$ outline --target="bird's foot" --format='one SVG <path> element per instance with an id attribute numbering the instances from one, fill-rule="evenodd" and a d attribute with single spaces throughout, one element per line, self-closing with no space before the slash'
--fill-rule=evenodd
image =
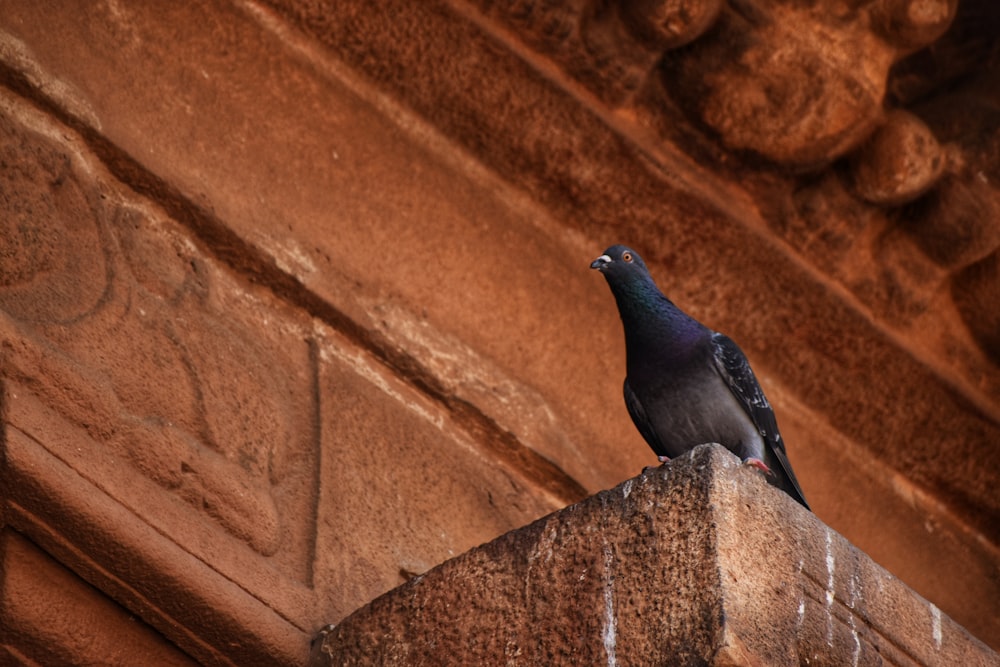
<path id="1" fill-rule="evenodd" d="M 670 462 L 670 458 L 666 456 L 657 456 L 658 459 L 662 466 Z M 653 468 L 653 466 L 644 466 L 642 470 L 642 474 L 646 474 L 645 473 Z"/>
<path id="2" fill-rule="evenodd" d="M 774 476 L 770 469 L 762 460 L 752 457 L 748 457 L 742 461 L 743 465 L 753 467 L 758 469 L 768 476 Z"/>
<path id="3" fill-rule="evenodd" d="M 311 643 L 311 647 L 315 646 L 317 642 L 322 642 L 325 637 L 336 629 L 336 624 L 329 624 L 320 629 L 316 636 L 312 639 Z"/>

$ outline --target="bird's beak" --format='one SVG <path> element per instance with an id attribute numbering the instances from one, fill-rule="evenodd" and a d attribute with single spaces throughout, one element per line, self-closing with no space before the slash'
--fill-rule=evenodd
<path id="1" fill-rule="evenodd" d="M 605 254 L 600 256 L 593 261 L 590 266 L 591 269 L 595 269 L 603 271 L 606 266 L 613 261 L 610 256 Z"/>

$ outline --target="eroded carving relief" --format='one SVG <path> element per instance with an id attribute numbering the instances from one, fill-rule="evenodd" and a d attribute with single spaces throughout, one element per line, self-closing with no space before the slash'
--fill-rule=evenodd
<path id="1" fill-rule="evenodd" d="M 6 356 L 4 374 L 93 439 L 94 457 L 114 458 L 152 481 L 165 491 L 164 498 L 119 497 L 169 534 L 184 535 L 184 527 L 161 524 L 169 519 L 156 506 L 173 498 L 184 502 L 227 533 L 305 579 L 309 572 L 316 464 L 312 406 L 312 364 L 307 340 L 291 331 L 275 331 L 257 322 L 269 310 L 204 256 L 167 218 L 107 186 L 84 158 L 67 153 L 6 106 L 0 122 L 0 190 L 6 215 L 0 217 L 0 315 Z M 71 446 L 29 432 L 47 447 Z"/>
<path id="2" fill-rule="evenodd" d="M 491 0 L 472 0 L 483 14 L 509 27 L 531 47 L 545 53 L 582 84 L 610 104 L 618 106 L 631 96 L 653 69 L 660 56 L 661 49 L 637 40 L 622 21 L 617 3 L 595 2 L 591 0 L 567 0 L 563 2 L 536 2 L 529 0 L 511 3 L 495 2 Z"/>
<path id="3" fill-rule="evenodd" d="M 955 152 L 947 177 L 909 212 L 904 226 L 931 260 L 943 267 L 949 274 L 952 298 L 970 332 L 995 363 L 1000 364 L 1000 234 L 1000 76 L 996 67 L 1000 60 L 1000 42 L 995 38 L 1000 30 L 1000 4 L 969 4 L 968 13 L 957 16 L 954 34 L 949 33 L 936 59 L 952 59 L 953 77 L 937 83 L 930 94 L 915 105 L 939 140 Z M 943 63 L 937 71 L 948 69 Z"/>
<path id="4" fill-rule="evenodd" d="M 788 0 L 679 1 L 674 0 L 568 1 L 563 2 L 475 3 L 484 14 L 504 24 L 610 106 L 655 128 L 663 136 L 737 180 L 748 170 L 762 174 L 761 183 L 745 185 L 767 208 L 767 223 L 819 267 L 850 289 L 882 319 L 904 329 L 916 328 L 949 316 L 939 294 L 947 292 L 982 352 L 1000 361 L 995 303 L 1000 303 L 998 264 L 998 156 L 997 82 L 988 65 L 1000 62 L 995 36 L 1000 28 L 1000 10 L 986 0 L 862 0 L 855 2 L 795 2 Z M 940 334 L 938 349 L 984 390 L 997 383 L 981 376 L 975 351 L 963 351 L 959 334 Z M 956 89 L 955 82 L 973 80 Z"/>

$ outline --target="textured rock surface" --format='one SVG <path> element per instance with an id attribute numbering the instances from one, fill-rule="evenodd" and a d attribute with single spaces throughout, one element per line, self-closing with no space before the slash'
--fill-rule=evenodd
<path id="1" fill-rule="evenodd" d="M 81 664 L 81 657 L 98 658 L 102 665 L 125 667 L 138 664 L 152 664 L 174 667 L 197 665 L 161 635 L 95 588 L 91 586 L 14 531 L 6 530 L 0 536 L 0 638 L 0 659 L 5 665 L 22 664 L 58 665 Z"/>
<path id="2" fill-rule="evenodd" d="M 783 494 L 772 489 L 721 446 L 703 446 L 678 459 L 455 558 L 374 601 L 319 636 L 310 665 L 568 664 L 859 665 L 903 664 L 987 666 L 1000 657 Z"/>
<path id="3" fill-rule="evenodd" d="M 630 477 L 654 459 L 630 423 L 620 397 L 624 358 L 615 306 L 587 263 L 609 243 L 630 242 L 648 258 L 659 284 L 691 313 L 740 341 L 774 404 L 793 463 L 817 516 L 985 641 L 1000 647 L 999 458 L 987 454 L 1000 439 L 999 226 L 997 90 L 999 5 L 984 1 L 813 3 L 767 1 L 666 3 L 315 2 L 40 3 L 0 3 L 0 374 L 3 423 L 0 524 L 11 540 L 27 541 L 146 627 L 130 640 L 161 656 L 164 643 L 204 664 L 302 663 L 315 631 L 452 556 Z M 10 655 L 69 655 L 100 663 L 105 642 L 47 633 L 48 653 L 34 653 L 32 622 L 4 624 L 3 645 Z M 27 567 L 10 566 L 6 591 L 32 587 Z M 4 613 L 26 615 L 23 596 Z M 651 35 L 652 22 L 678 38 Z"/>

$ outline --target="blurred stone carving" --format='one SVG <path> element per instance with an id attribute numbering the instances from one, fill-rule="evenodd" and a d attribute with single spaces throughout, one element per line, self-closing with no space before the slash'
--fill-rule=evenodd
<path id="1" fill-rule="evenodd" d="M 618 6 L 623 21 L 631 33 L 654 48 L 662 51 L 686 45 L 701 36 L 713 24 L 722 8 L 724 0 L 624 0 Z"/>
<path id="2" fill-rule="evenodd" d="M 877 0 L 872 7 L 872 22 L 881 35 L 904 50 L 921 48 L 940 38 L 948 28 L 955 15 L 958 0 Z"/>
<path id="3" fill-rule="evenodd" d="M 714 32 L 685 50 L 670 54 L 665 60 L 664 85 L 699 122 L 710 128 L 730 150 L 749 151 L 778 163 L 798 169 L 818 168 L 855 149 L 881 123 L 882 103 L 890 67 L 922 38 L 921 46 L 933 40 L 948 20 L 934 22 L 934 30 L 912 31 L 910 23 L 882 20 L 880 31 L 873 30 L 868 12 L 889 12 L 896 17 L 895 9 L 878 5 L 834 3 L 800 3 L 777 0 L 749 0 L 731 3 Z M 906 30 L 905 48 L 884 38 Z"/>
<path id="4" fill-rule="evenodd" d="M 942 149 L 929 129 L 917 116 L 901 110 L 894 110 L 888 114 L 885 122 L 865 143 L 853 157 L 854 167 L 853 172 L 855 189 L 864 200 L 874 204 L 889 206 L 897 206 L 914 200 L 932 187 L 943 172 L 945 159 Z"/>
<path id="5" fill-rule="evenodd" d="M 295 399 L 309 394 L 307 345 L 293 336 L 276 335 L 274 340 L 260 340 L 243 320 L 257 317 L 225 283 L 225 275 L 206 263 L 200 252 L 153 212 L 118 198 L 81 159 L 63 153 L 40 134 L 7 115 L 0 119 L 0 186 L 6 215 L 0 217 L 0 321 L 9 350 L 6 374 L 25 386 L 69 422 L 82 427 L 104 451 L 93 456 L 115 456 L 207 516 L 262 555 L 274 556 L 289 544 L 288 535 L 308 528 L 288 525 L 281 515 L 308 516 L 312 472 L 298 460 L 311 450 L 308 402 Z M 301 573 L 311 554 L 290 554 Z M 300 489 L 290 496 L 279 490 L 290 481 Z"/>

